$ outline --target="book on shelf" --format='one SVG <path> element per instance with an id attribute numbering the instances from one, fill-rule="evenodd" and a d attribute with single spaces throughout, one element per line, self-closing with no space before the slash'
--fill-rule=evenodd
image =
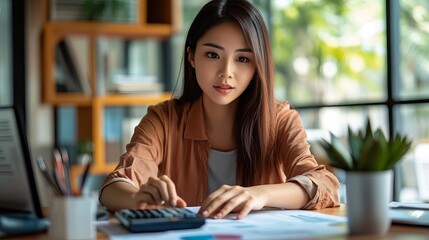
<path id="1" fill-rule="evenodd" d="M 55 69 L 55 79 L 57 86 L 57 92 L 81 92 L 87 95 L 91 95 L 91 88 L 89 83 L 88 70 L 87 64 L 83 61 L 86 57 L 81 54 L 86 54 L 85 51 L 81 51 L 82 49 L 74 45 L 72 41 L 67 39 L 63 39 L 58 43 L 55 55 L 57 65 Z"/>
<path id="2" fill-rule="evenodd" d="M 164 90 L 164 85 L 158 81 L 156 77 L 151 75 L 143 76 L 121 75 L 118 74 L 114 76 L 112 80 L 109 84 L 109 90 L 110 92 L 130 94 L 161 94 Z"/>

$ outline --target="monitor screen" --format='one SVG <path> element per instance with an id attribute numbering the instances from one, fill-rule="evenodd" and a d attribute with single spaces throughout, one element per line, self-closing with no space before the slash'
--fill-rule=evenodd
<path id="1" fill-rule="evenodd" d="M 0 215 L 7 213 L 15 213 L 32 214 L 42 218 L 42 214 L 39 200 L 28 147 L 24 132 L 17 109 L 13 107 L 0 107 L 0 194 Z"/>

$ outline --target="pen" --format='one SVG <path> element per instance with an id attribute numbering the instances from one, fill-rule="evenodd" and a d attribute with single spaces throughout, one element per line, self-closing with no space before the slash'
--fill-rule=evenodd
<path id="1" fill-rule="evenodd" d="M 66 195 L 65 183 L 65 179 L 64 170 L 61 158 L 61 156 L 58 151 L 59 150 L 54 150 L 53 152 L 52 165 L 52 174 L 55 184 L 56 184 L 61 195 Z"/>
<path id="2" fill-rule="evenodd" d="M 81 179 L 79 194 L 82 195 L 84 189 L 85 183 L 87 179 L 91 165 L 92 165 L 92 161 L 88 154 L 84 154 L 83 156 L 85 157 L 86 163 L 84 171 L 82 177 L 82 181 Z"/>
<path id="3" fill-rule="evenodd" d="M 60 195 L 60 191 L 58 190 L 57 185 L 56 186 L 54 179 L 53 181 L 52 175 L 50 175 L 46 166 L 46 164 L 44 160 L 40 155 L 37 159 L 38 167 L 45 179 L 51 187 L 56 195 Z"/>
<path id="4" fill-rule="evenodd" d="M 70 164 L 68 155 L 67 150 L 63 148 L 61 151 L 61 157 L 64 171 L 65 179 L 65 184 L 67 192 L 68 197 L 69 196 L 73 195 L 73 191 L 71 186 L 70 173 Z"/>

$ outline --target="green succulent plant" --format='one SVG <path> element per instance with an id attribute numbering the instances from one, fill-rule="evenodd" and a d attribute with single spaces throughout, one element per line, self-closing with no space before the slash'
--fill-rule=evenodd
<path id="1" fill-rule="evenodd" d="M 331 161 L 331 165 L 336 168 L 342 169 L 346 171 L 382 171 L 392 169 L 397 162 L 405 155 L 410 148 L 412 142 L 407 137 L 396 134 L 388 140 L 386 138 L 381 129 L 378 128 L 374 133 L 371 128 L 370 120 L 368 118 L 367 122 L 366 131 L 360 131 L 354 132 L 348 125 L 348 150 L 334 134 L 330 133 L 331 140 L 329 143 L 326 139 L 322 139 L 321 145 Z"/>

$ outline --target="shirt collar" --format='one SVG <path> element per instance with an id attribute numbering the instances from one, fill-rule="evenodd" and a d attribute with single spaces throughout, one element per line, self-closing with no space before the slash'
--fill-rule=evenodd
<path id="1" fill-rule="evenodd" d="M 199 140 L 208 140 L 205 127 L 203 105 L 202 96 L 195 101 L 190 104 L 190 108 L 188 113 L 187 118 L 184 135 L 184 137 L 188 139 Z"/>

